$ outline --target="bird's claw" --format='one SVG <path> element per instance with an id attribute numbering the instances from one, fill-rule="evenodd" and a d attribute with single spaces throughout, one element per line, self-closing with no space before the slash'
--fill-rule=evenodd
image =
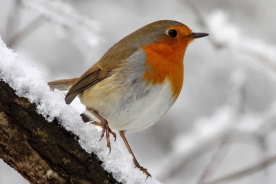
<path id="1" fill-rule="evenodd" d="M 135 166 L 138 168 L 144 173 L 147 175 L 146 179 L 149 177 L 151 177 L 151 175 L 147 170 L 147 169 L 141 166 Z"/>
<path id="2" fill-rule="evenodd" d="M 109 127 L 107 123 L 91 122 L 94 124 L 98 126 L 101 126 L 102 128 L 102 132 L 99 140 L 100 142 L 106 133 L 107 146 L 109 149 L 109 154 L 111 151 L 110 138 L 110 134 L 112 134 L 114 138 L 114 141 L 116 141 L 116 133 L 112 131 Z"/>

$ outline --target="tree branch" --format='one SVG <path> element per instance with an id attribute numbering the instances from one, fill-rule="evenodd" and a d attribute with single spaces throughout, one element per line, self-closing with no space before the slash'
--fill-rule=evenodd
<path id="1" fill-rule="evenodd" d="M 225 182 L 229 181 L 233 181 L 249 175 L 262 170 L 267 167 L 273 164 L 275 164 L 276 160 L 276 155 L 273 156 L 265 160 L 247 168 L 241 170 L 228 175 L 217 179 L 212 181 L 206 182 L 206 184 L 216 184 Z"/>
<path id="2" fill-rule="evenodd" d="M 227 153 L 229 149 L 230 145 L 228 141 L 229 141 L 230 135 L 228 134 L 226 134 L 223 139 L 219 145 L 217 150 L 216 150 L 207 166 L 205 168 L 202 174 L 197 183 L 200 184 L 204 184 L 207 178 L 209 178 L 215 171 L 221 163 L 221 162 Z"/>
<path id="3" fill-rule="evenodd" d="M 118 183 L 111 174 L 105 171 L 101 165 L 102 163 L 94 153 L 90 154 L 83 150 L 78 143 L 78 137 L 63 128 L 56 119 L 51 123 L 47 122 L 41 115 L 36 112 L 36 106 L 30 103 L 27 99 L 18 97 L 13 89 L 9 87 L 9 85 L 2 81 L 0 81 L 0 135 L 0 157 L 8 164 L 15 169 L 27 180 L 31 183 L 83 183 L 105 183 L 107 184 Z"/>

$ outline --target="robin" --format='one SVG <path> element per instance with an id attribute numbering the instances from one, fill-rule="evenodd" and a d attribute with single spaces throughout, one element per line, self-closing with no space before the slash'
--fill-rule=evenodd
<path id="1" fill-rule="evenodd" d="M 197 38 L 208 36 L 208 33 L 195 33 L 188 27 L 180 22 L 169 20 L 160 20 L 147 25 L 130 34 L 115 44 L 105 53 L 101 59 L 86 71 L 83 75 L 78 78 L 57 80 L 48 83 L 51 89 L 69 90 L 65 98 L 66 103 L 70 104 L 77 95 L 80 99 L 81 103 L 85 105 L 87 111 L 82 116 L 85 121 L 91 120 L 87 114 L 91 113 L 101 121 L 93 123 L 102 127 L 102 132 L 100 140 L 105 136 L 107 141 L 107 146 L 111 151 L 110 140 L 110 134 L 112 134 L 116 141 L 116 134 L 111 130 L 118 130 L 121 137 L 130 153 L 133 157 L 134 164 L 148 176 L 151 176 L 149 172 L 139 164 L 126 139 L 125 134 L 142 130 L 156 123 L 171 107 L 179 96 L 183 84 L 184 68 L 183 58 L 187 47 L 190 42 Z"/>

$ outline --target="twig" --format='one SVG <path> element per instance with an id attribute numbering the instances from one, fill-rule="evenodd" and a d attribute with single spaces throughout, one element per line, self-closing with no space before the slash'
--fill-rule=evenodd
<path id="1" fill-rule="evenodd" d="M 239 90 L 240 90 L 239 95 L 240 93 L 239 98 L 239 102 L 238 106 L 237 111 L 239 115 L 243 114 L 245 111 L 246 94 L 246 91 L 245 84 L 243 83 Z"/>
<path id="2" fill-rule="evenodd" d="M 206 184 L 216 184 L 224 182 L 229 181 L 237 180 L 238 179 L 254 173 L 259 171 L 275 163 L 276 161 L 276 155 L 273 156 L 267 159 L 266 160 L 244 169 L 233 173 L 215 180 L 214 181 L 206 182 Z"/>
<path id="3" fill-rule="evenodd" d="M 20 4 L 19 0 L 13 0 L 11 3 L 9 14 L 7 19 L 6 28 L 4 36 L 7 39 L 9 39 L 10 35 L 13 34 L 13 33 L 16 28 L 18 20 L 19 8 L 19 2 Z"/>
<path id="4" fill-rule="evenodd" d="M 23 5 L 27 8 L 29 8 L 36 11 L 50 20 L 58 24 L 66 27 L 78 32 L 78 35 L 82 37 L 85 42 L 90 46 L 96 46 L 99 42 L 98 33 L 99 35 L 100 27 L 101 27 L 98 21 L 91 20 L 89 17 L 85 16 L 77 11 L 70 5 L 69 4 L 62 1 L 37 0 L 21 0 Z"/>
<path id="5" fill-rule="evenodd" d="M 195 16 L 199 25 L 208 31 L 209 29 L 204 17 L 198 7 L 192 2 L 188 0 L 185 0 L 187 4 L 188 5 Z M 219 43 L 214 40 L 213 39 L 213 38 L 209 36 L 208 38 L 211 43 L 215 48 L 220 49 L 224 47 L 223 45 Z M 181 2 L 183 2 L 182 0 Z"/>
<path id="6" fill-rule="evenodd" d="M 26 25 L 24 29 L 23 29 L 19 32 L 14 35 L 11 38 L 10 37 L 6 43 L 8 47 L 11 47 L 15 45 L 20 41 L 25 38 L 38 28 L 39 26 L 46 22 L 46 18 L 43 16 L 39 16 L 27 25 Z"/>
<path id="7" fill-rule="evenodd" d="M 268 154 L 268 150 L 267 135 L 256 135 L 257 142 L 260 152 L 261 155 L 259 155 L 263 158 L 261 159 L 264 160 L 267 158 Z M 269 173 L 267 168 L 264 167 L 263 170 L 265 176 L 268 176 Z"/>
<path id="8" fill-rule="evenodd" d="M 188 0 L 186 0 L 186 2 L 192 11 L 196 16 L 198 22 L 200 26 L 205 27 L 203 28 L 207 28 L 207 25 L 205 20 L 201 12 L 200 10 L 199 12 L 199 10 L 195 4 Z"/>
<path id="9" fill-rule="evenodd" d="M 211 176 L 215 171 L 217 168 L 219 164 L 225 156 L 227 152 L 229 149 L 230 145 L 228 144 L 227 144 L 229 140 L 229 134 L 225 136 L 218 147 L 218 148 L 214 154 L 213 155 L 209 163 L 206 167 L 200 178 L 198 182 L 198 184 L 204 184 L 207 178 Z"/>

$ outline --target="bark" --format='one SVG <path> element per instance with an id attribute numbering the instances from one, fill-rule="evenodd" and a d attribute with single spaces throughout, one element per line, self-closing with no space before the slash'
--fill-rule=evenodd
<path id="1" fill-rule="evenodd" d="M 31 104 L 27 99 L 18 97 L 13 89 L 7 84 L 0 80 L 0 157 L 8 164 L 16 170 L 27 180 L 31 183 L 54 183 L 61 184 L 65 183 L 84 184 L 88 183 L 103 184 L 108 184 L 119 183 L 113 178 L 112 174 L 105 171 L 101 165 L 102 163 L 94 153 L 90 154 L 83 150 L 78 143 L 78 138 L 72 133 L 65 130 L 56 119 L 50 123 L 45 120 L 41 115 L 37 113 L 35 104 Z"/>

